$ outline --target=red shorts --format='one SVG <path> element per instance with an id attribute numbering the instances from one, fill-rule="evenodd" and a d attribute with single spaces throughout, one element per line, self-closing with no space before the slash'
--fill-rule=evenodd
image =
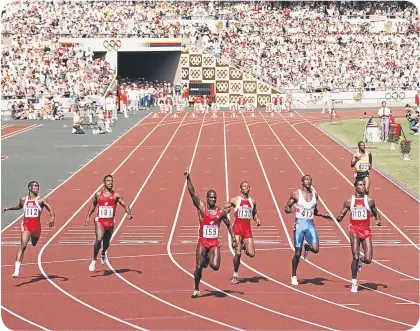
<path id="1" fill-rule="evenodd" d="M 40 238 L 41 233 L 41 224 L 39 220 L 37 219 L 25 219 L 27 220 L 23 220 L 21 224 L 21 230 L 22 232 L 25 231 L 31 232 L 31 236 Z"/>
<path id="2" fill-rule="evenodd" d="M 364 239 L 367 238 L 372 238 L 372 233 L 371 228 L 370 226 L 362 225 L 361 226 L 357 225 L 350 225 L 350 227 L 349 234 L 353 234 L 360 238 Z"/>
<path id="3" fill-rule="evenodd" d="M 233 226 L 234 234 L 243 237 L 243 239 L 253 238 L 252 231 L 251 227 L 250 222 L 246 221 L 238 220 L 236 221 L 235 221 Z"/>
<path id="4" fill-rule="evenodd" d="M 96 221 L 98 222 L 106 229 L 104 230 L 108 230 L 114 227 L 115 223 L 113 219 L 107 220 L 101 219 Z"/>
<path id="5" fill-rule="evenodd" d="M 221 247 L 219 239 L 209 239 L 200 237 L 198 243 L 201 246 L 207 249 L 219 247 L 219 248 Z"/>

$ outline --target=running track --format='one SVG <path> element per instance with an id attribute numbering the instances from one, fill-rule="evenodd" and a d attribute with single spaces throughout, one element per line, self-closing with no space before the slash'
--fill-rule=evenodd
<path id="1" fill-rule="evenodd" d="M 419 245 L 418 202 L 378 174 L 373 173 L 372 194 L 383 214 L 383 228 L 373 227 L 375 241 L 373 264 L 364 267 L 359 277 L 361 286 L 358 294 L 350 294 L 350 252 L 347 234 L 348 218 L 341 224 L 320 219 L 316 221 L 322 248 L 318 255 L 310 255 L 308 262 L 301 261 L 298 272 L 299 286 L 290 285 L 293 218 L 282 211 L 291 191 L 299 187 L 302 173 L 310 173 L 321 199 L 319 210 L 337 215 L 344 200 L 352 194 L 350 160 L 351 154 L 316 128 L 313 123 L 326 120 L 319 114 L 268 117 L 266 113 L 257 113 L 255 118 L 246 115 L 235 118 L 220 113 L 216 119 L 209 115 L 193 118 L 184 114 L 180 118 L 148 116 L 50 194 L 49 199 L 58 214 L 54 230 L 44 229 L 38 248 L 28 247 L 19 280 L 11 278 L 19 233 L 19 222 L 2 231 L 2 319 L 9 329 L 75 329 L 106 330 L 140 329 L 155 330 L 217 329 L 300 330 L 334 329 L 407 330 L 417 324 L 419 315 Z M 207 189 L 216 189 L 220 206 L 227 198 L 238 194 L 239 182 L 250 180 L 252 196 L 257 200 L 262 226 L 254 229 L 257 250 L 256 259 L 244 258 L 239 274 L 241 281 L 239 285 L 231 285 L 232 257 L 226 229 L 222 225 L 222 262 L 220 271 L 204 270 L 200 299 L 190 299 L 193 284 L 197 223 L 196 213 L 185 187 L 183 172 L 187 165 L 191 165 L 191 176 L 197 192 L 203 198 Z M 127 220 L 119 207 L 118 226 L 109 251 L 109 266 L 103 266 L 98 262 L 95 273 L 88 272 L 94 237 L 93 220 L 88 228 L 83 225 L 91 197 L 107 173 L 115 174 L 115 187 L 132 206 L 133 220 Z M 353 115 L 342 113 L 342 118 Z"/>
<path id="2" fill-rule="evenodd" d="M 7 124 L 1 126 L 1 140 L 2 140 L 15 136 L 33 129 L 42 126 L 42 124 Z"/>

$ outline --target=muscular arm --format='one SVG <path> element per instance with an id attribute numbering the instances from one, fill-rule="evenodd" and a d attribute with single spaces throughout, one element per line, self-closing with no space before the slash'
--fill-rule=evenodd
<path id="1" fill-rule="evenodd" d="M 291 195 L 288 201 L 287 202 L 285 209 L 285 212 L 288 214 L 292 213 L 292 208 L 294 204 L 298 202 L 298 192 L 296 191 L 294 191 Z"/>
<path id="2" fill-rule="evenodd" d="M 261 221 L 258 216 L 256 201 L 254 199 L 253 201 L 253 218 L 257 225 L 258 226 L 262 225 L 261 224 Z"/>
<path id="3" fill-rule="evenodd" d="M 354 153 L 353 156 L 351 163 L 351 168 L 353 168 L 360 159 L 359 155 L 358 157 L 356 153 Z"/>
<path id="4" fill-rule="evenodd" d="M 234 235 L 233 231 L 232 224 L 231 224 L 226 212 L 224 211 L 222 211 L 222 213 L 220 217 L 220 220 L 224 222 L 224 223 L 227 227 L 229 233 L 232 239 L 232 241 L 236 241 L 235 235 Z"/>
<path id="5" fill-rule="evenodd" d="M 314 211 L 314 215 L 317 216 L 330 220 L 332 220 L 331 216 L 326 214 L 323 214 L 319 213 L 317 206 L 316 204 Z M 316 200 L 318 203 L 318 194 L 316 194 Z"/>
<path id="6" fill-rule="evenodd" d="M 55 212 L 51 205 L 49 203 L 46 198 L 42 198 L 40 202 L 46 208 L 50 215 L 50 219 L 49 224 L 48 222 L 49 227 L 53 227 L 55 222 Z"/>
<path id="7" fill-rule="evenodd" d="M 201 217 L 205 214 L 205 206 L 204 204 L 196 194 L 195 191 L 194 187 L 191 180 L 190 176 L 188 174 L 187 179 L 187 187 L 191 197 L 194 205 L 197 209 L 198 210 Z"/>
<path id="8" fill-rule="evenodd" d="M 369 199 L 368 203 L 371 210 L 372 215 L 375 217 L 376 223 L 379 226 L 381 226 L 381 218 L 379 213 L 376 207 L 374 199 Z"/>
<path id="9" fill-rule="evenodd" d="M 23 208 L 24 204 L 26 198 L 25 197 L 21 197 L 18 204 L 14 206 L 3 208 L 2 212 L 4 213 L 5 212 L 11 210 L 19 210 Z"/>
<path id="10" fill-rule="evenodd" d="M 130 207 L 124 200 L 118 192 L 117 194 L 116 192 L 115 197 L 116 202 L 120 204 L 125 210 L 129 219 L 132 219 L 132 216 Z"/>
<path id="11" fill-rule="evenodd" d="M 339 215 L 336 218 L 337 221 L 340 222 L 341 222 L 347 213 L 350 209 L 351 200 L 346 200 L 344 203 L 343 208 Z"/>
<path id="12" fill-rule="evenodd" d="M 90 217 L 95 210 L 98 203 L 98 193 L 95 193 L 94 197 L 88 211 L 88 213 L 85 220 L 85 225 L 88 225 L 90 220 Z"/>

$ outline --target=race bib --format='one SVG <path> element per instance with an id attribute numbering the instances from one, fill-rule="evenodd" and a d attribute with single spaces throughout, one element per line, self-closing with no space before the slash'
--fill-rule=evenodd
<path id="1" fill-rule="evenodd" d="M 355 220 L 367 220 L 367 209 L 365 208 L 354 208 L 352 211 L 352 219 Z"/>
<path id="2" fill-rule="evenodd" d="M 28 218 L 38 218 L 39 216 L 39 208 L 38 210 L 37 206 L 30 206 L 25 208 L 25 217 Z"/>
<path id="3" fill-rule="evenodd" d="M 214 239 L 218 238 L 219 234 L 219 229 L 218 225 L 204 225 L 203 228 L 203 237 L 206 238 L 210 239 Z"/>
<path id="4" fill-rule="evenodd" d="M 369 170 L 369 163 L 359 163 L 358 168 L 358 170 L 364 172 Z"/>
<path id="5" fill-rule="evenodd" d="M 296 216 L 297 218 L 308 219 L 313 219 L 314 215 L 314 208 L 298 208 L 300 209 L 296 212 Z"/>
<path id="6" fill-rule="evenodd" d="M 252 219 L 253 215 L 252 214 L 252 209 L 244 207 L 240 207 L 237 212 L 238 218 L 245 219 Z"/>
<path id="7" fill-rule="evenodd" d="M 112 219 L 114 215 L 113 214 L 113 207 L 111 206 L 99 206 L 99 218 L 108 218 Z"/>

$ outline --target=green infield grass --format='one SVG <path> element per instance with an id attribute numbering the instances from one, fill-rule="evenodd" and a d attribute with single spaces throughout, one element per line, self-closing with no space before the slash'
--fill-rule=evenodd
<path id="1" fill-rule="evenodd" d="M 373 155 L 373 165 L 380 171 L 389 176 L 395 181 L 406 188 L 417 196 L 419 196 L 419 142 L 420 136 L 415 136 L 412 131 L 408 129 L 408 121 L 404 118 L 397 118 L 396 122 L 401 124 L 406 138 L 411 141 L 411 161 L 405 161 L 403 159 L 399 143 L 396 150 L 390 150 L 390 143 L 366 143 L 367 149 L 371 151 Z M 343 120 L 342 124 L 338 121 L 319 124 L 320 128 L 341 142 L 348 147 L 353 149 L 356 148 L 358 141 L 362 140 L 366 120 L 355 119 L 351 120 Z"/>

